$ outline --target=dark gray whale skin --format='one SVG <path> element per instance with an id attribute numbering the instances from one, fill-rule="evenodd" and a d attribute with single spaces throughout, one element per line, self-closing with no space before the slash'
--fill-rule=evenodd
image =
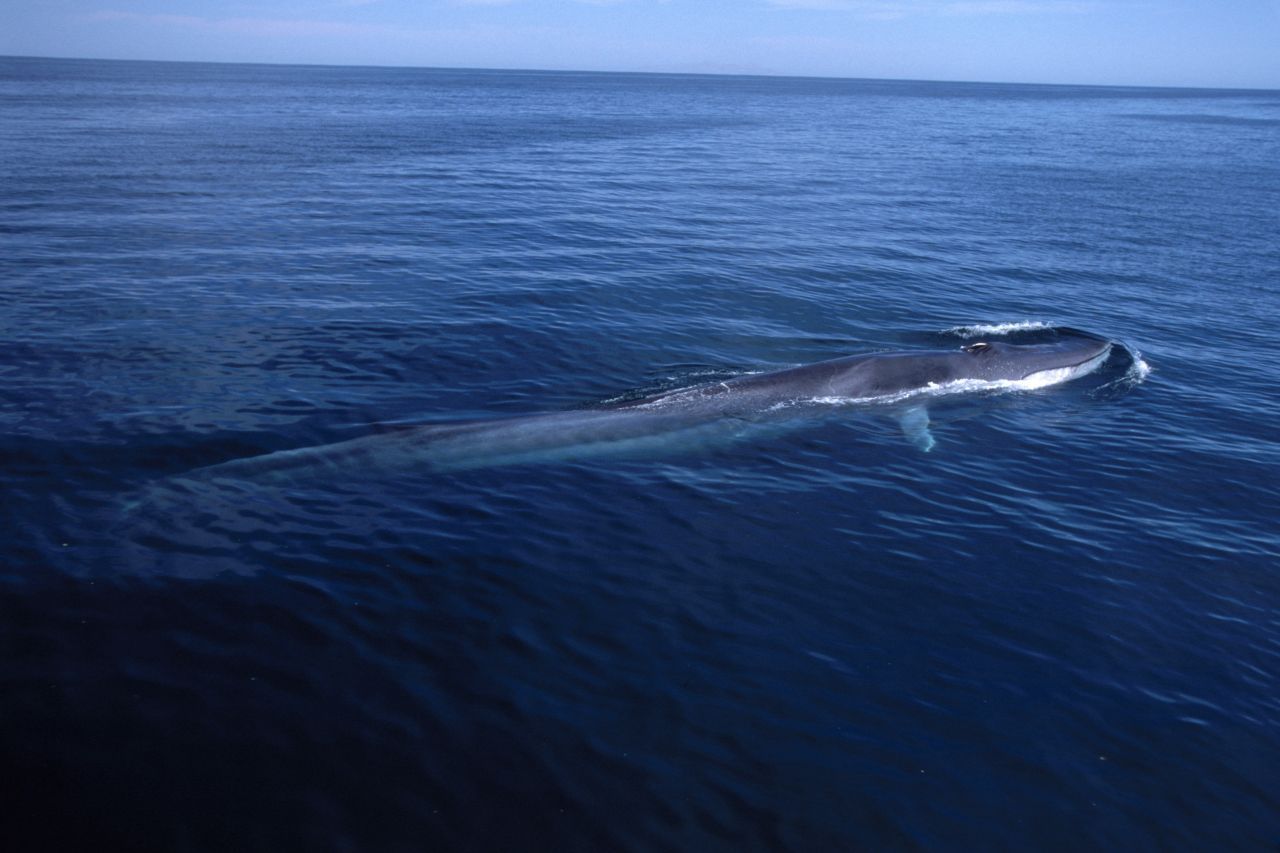
<path id="1" fill-rule="evenodd" d="M 1016 344 L 997 341 L 972 343 L 953 350 L 890 352 L 851 356 L 765 373 L 753 374 L 589 409 L 442 425 L 405 426 L 346 441 L 240 459 L 193 471 L 186 477 L 244 479 L 258 481 L 294 481 L 357 476 L 418 468 L 449 470 L 637 452 L 731 440 L 749 432 L 751 426 L 778 422 L 780 411 L 806 401 L 834 399 L 873 402 L 964 380 L 1020 381 L 1042 376 L 1062 382 L 1101 363 L 1112 345 L 1107 339 L 1063 328 L 1050 343 Z M 904 428 L 922 450 L 934 446 L 923 407 L 913 408 L 914 417 L 903 417 Z"/>
<path id="2" fill-rule="evenodd" d="M 966 380 L 995 381 L 1020 381 L 1042 372 L 1075 368 L 1097 359 L 1109 350 L 1111 341 L 1071 330 L 1069 337 L 1046 344 L 1014 344 L 1002 342 L 978 342 L 948 351 L 895 352 L 849 356 L 766 373 L 748 375 L 718 383 L 672 392 L 624 405 L 638 407 L 695 396 L 711 400 L 720 397 L 732 398 L 731 408 L 817 398 L 871 399 L 902 394 L 936 385 Z"/>

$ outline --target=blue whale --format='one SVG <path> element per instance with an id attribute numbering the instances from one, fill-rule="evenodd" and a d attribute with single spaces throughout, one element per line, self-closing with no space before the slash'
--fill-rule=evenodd
<path id="1" fill-rule="evenodd" d="M 1084 332 L 1060 328 L 1048 343 L 1017 344 L 1001 341 L 979 341 L 949 350 L 886 352 L 849 356 L 770 372 L 751 374 L 587 409 L 460 423 L 393 427 L 376 434 L 330 444 L 276 452 L 231 461 L 193 471 L 187 477 L 284 482 L 399 472 L 409 469 L 451 470 L 645 452 L 731 441 L 822 405 L 891 403 L 907 437 L 924 452 L 935 447 L 925 403 L 939 395 L 995 389 L 1033 389 L 1068 381 L 1096 369 L 1108 356 L 1112 342 Z"/>

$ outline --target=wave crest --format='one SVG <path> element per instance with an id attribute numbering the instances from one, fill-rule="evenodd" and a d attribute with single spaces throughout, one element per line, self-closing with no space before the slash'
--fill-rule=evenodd
<path id="1" fill-rule="evenodd" d="M 1051 324 L 1041 321 L 1017 321 L 1011 322 L 988 324 L 978 324 L 953 327 L 945 330 L 943 334 L 950 334 L 962 337 L 970 337 L 978 335 L 1005 335 L 1019 332 L 1040 330 L 1054 328 Z"/>

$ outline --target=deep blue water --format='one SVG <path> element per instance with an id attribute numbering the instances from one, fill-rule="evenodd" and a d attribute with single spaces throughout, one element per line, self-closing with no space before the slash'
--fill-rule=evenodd
<path id="1" fill-rule="evenodd" d="M 843 848 L 1274 849 L 1280 842 L 1280 359 L 1280 93 L 721 77 L 252 66 L 5 59 L 0 61 L 0 505 L 6 552 L 0 583 L 0 751 L 7 830 L 106 849 L 830 850 Z M 1116 340 L 1115 356 L 1096 374 L 1054 388 L 938 401 L 932 453 L 913 448 L 885 412 L 854 406 L 726 446 L 439 473 L 424 470 L 192 493 L 157 510 L 135 498 L 202 465 L 371 434 L 386 424 L 564 411 L 635 393 L 863 352 L 957 347 L 1019 323 L 1010 340 L 1069 324 Z"/>

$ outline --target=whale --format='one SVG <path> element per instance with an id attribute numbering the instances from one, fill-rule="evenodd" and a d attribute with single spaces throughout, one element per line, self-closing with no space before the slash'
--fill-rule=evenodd
<path id="1" fill-rule="evenodd" d="M 799 366 L 744 375 L 573 410 L 465 422 L 389 426 L 376 433 L 342 441 L 235 459 L 188 472 L 190 478 L 286 482 L 398 473 L 410 469 L 445 471 L 661 451 L 725 443 L 774 429 L 804 413 L 836 406 L 889 405 L 908 440 L 924 453 L 935 447 L 927 405 L 934 399 L 951 394 L 1007 390 L 1033 390 L 1073 380 L 1094 370 L 1107 359 L 1113 342 L 1090 333 L 1060 327 L 1046 342 L 1022 343 L 983 339 L 948 349 L 880 352 L 845 356 Z"/>

